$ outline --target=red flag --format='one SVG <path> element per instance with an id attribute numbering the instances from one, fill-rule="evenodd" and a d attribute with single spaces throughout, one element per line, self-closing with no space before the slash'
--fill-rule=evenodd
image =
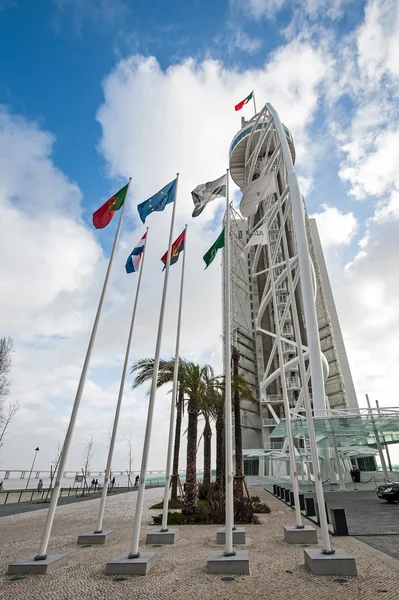
<path id="1" fill-rule="evenodd" d="M 114 215 L 114 213 L 122 207 L 124 203 L 128 187 L 128 184 L 127 184 L 113 196 L 102 205 L 98 210 L 94 212 L 92 218 L 93 224 L 96 229 L 104 228 L 110 223 Z"/>
<path id="2" fill-rule="evenodd" d="M 252 98 L 253 96 L 253 92 L 251 92 L 247 97 L 236 105 L 235 106 L 235 111 L 238 111 L 242 109 L 244 105 L 248 103 Z"/>
<path id="3" fill-rule="evenodd" d="M 184 249 L 185 234 L 186 230 L 184 229 L 183 231 L 175 241 L 172 246 L 171 250 L 171 254 L 170 263 L 172 265 L 176 263 L 179 257 L 179 255 Z M 165 264 L 164 269 L 166 266 L 167 256 L 168 252 L 167 252 L 162 256 L 161 261 Z"/>

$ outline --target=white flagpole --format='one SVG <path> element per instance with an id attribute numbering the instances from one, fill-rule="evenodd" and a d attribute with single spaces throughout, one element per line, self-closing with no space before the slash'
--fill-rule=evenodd
<path id="1" fill-rule="evenodd" d="M 255 114 L 255 116 L 257 112 L 256 107 L 255 97 L 255 93 L 253 90 L 253 101 Z"/>
<path id="2" fill-rule="evenodd" d="M 179 175 L 177 173 L 175 195 L 171 220 L 167 259 L 159 320 L 152 382 L 148 408 L 148 412 L 143 451 L 137 500 L 133 531 L 133 535 L 131 551 L 128 556 L 129 559 L 134 559 L 140 557 L 139 546 L 139 539 L 141 528 L 145 488 L 145 482 L 150 444 L 155 400 L 157 385 L 164 317 L 169 274 L 171 253 L 173 241 L 173 232 L 177 200 L 178 179 Z"/>
<path id="3" fill-rule="evenodd" d="M 180 342 L 181 322 L 183 295 L 185 264 L 186 251 L 187 229 L 187 224 L 185 230 L 184 246 L 181 279 L 180 294 L 176 341 L 173 386 L 172 394 L 170 417 L 169 435 L 167 456 L 165 485 L 163 506 L 163 510 L 161 532 L 168 532 L 168 527 L 167 521 L 168 517 L 169 493 L 173 450 L 175 423 L 176 402 L 178 383 L 179 355 Z"/>
<path id="4" fill-rule="evenodd" d="M 225 545 L 224 556 L 234 556 L 233 543 L 234 511 L 233 472 L 232 447 L 232 416 L 231 393 L 231 325 L 230 321 L 231 315 L 230 272 L 230 217 L 229 194 L 229 168 L 226 172 L 226 216 L 225 231 L 224 258 L 225 296 L 224 300 L 225 306 L 225 475 L 226 479 L 225 486 Z"/>
<path id="5" fill-rule="evenodd" d="M 102 533 L 103 520 L 107 496 L 108 484 L 110 476 L 113 455 L 115 444 L 124 389 L 129 359 L 133 331 L 139 296 L 140 289 L 148 238 L 148 228 L 147 226 L 145 245 L 141 262 L 139 275 L 132 314 L 129 334 L 127 344 L 119 391 L 112 432 L 106 467 L 100 506 L 95 533 L 96 534 Z"/>
<path id="6" fill-rule="evenodd" d="M 73 408 L 64 443 L 61 457 L 51 498 L 50 504 L 38 554 L 34 557 L 36 561 L 47 559 L 47 549 L 59 497 L 65 468 L 73 433 L 75 423 L 80 403 L 84 388 L 92 351 L 94 345 L 107 287 L 115 253 L 120 233 L 127 201 L 128 188 L 116 232 L 100 299 L 86 355 L 74 402 Z M 130 187 L 131 178 L 129 178 L 128 186 Z"/>

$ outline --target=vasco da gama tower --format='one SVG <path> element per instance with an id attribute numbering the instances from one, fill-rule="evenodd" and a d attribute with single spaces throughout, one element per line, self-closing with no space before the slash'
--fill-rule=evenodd
<path id="1" fill-rule="evenodd" d="M 233 210 L 231 220 L 231 312 L 233 343 L 240 354 L 239 371 L 253 387 L 257 403 L 242 400 L 241 417 L 243 432 L 244 466 L 247 475 L 288 475 L 287 439 L 273 437 L 272 433 L 281 419 L 285 418 L 282 391 L 282 378 L 284 378 L 292 416 L 304 414 L 304 386 L 308 386 L 311 402 L 312 392 L 309 364 L 307 359 L 307 381 L 301 381 L 298 365 L 298 354 L 292 310 L 295 302 L 305 357 L 308 337 L 305 320 L 291 202 L 287 180 L 287 170 L 277 130 L 270 109 L 266 106 L 249 121 L 242 120 L 242 126 L 232 141 L 229 152 L 231 178 L 242 189 L 256 179 L 275 171 L 277 192 L 263 198 L 255 214 L 245 219 Z M 317 229 L 316 222 L 305 215 L 306 233 L 310 255 L 325 385 L 325 405 L 327 410 L 356 412 L 358 408 L 357 400 Z M 267 244 L 252 246 L 247 253 L 243 251 L 254 230 L 262 224 L 267 230 Z M 320 442 L 318 446 L 323 470 L 328 474 L 332 457 L 331 450 Z M 291 132 L 283 126 L 293 163 L 295 161 L 295 148 Z M 308 455 L 307 439 L 295 439 L 298 455 Z M 277 327 L 281 336 L 283 364 L 277 351 L 276 334 Z M 349 470 L 352 458 L 347 454 L 343 465 Z M 291 272 L 291 292 L 287 280 L 287 264 Z"/>

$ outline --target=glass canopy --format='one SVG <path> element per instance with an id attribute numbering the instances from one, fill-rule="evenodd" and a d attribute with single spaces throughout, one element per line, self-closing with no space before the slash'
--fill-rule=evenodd
<path id="1" fill-rule="evenodd" d="M 314 418 L 314 424 L 316 436 L 325 438 L 332 441 L 333 435 L 335 434 L 337 445 L 372 445 L 376 444 L 375 431 L 377 431 L 381 443 L 399 443 L 399 419 L 397 415 L 385 415 L 383 416 L 361 416 L 318 418 Z M 306 419 L 292 419 L 291 424 L 294 437 L 308 437 L 308 428 Z M 286 438 L 286 423 L 284 418 L 275 428 L 270 434 L 270 438 Z"/>

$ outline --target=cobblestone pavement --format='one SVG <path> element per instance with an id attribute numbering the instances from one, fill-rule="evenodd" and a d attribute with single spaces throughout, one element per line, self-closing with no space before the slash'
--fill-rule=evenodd
<path id="1" fill-rule="evenodd" d="M 25 576 L 17 581 L 5 574 L 8 563 L 36 554 L 47 510 L 1 518 L 0 559 L 3 580 L 0 584 L 0 600 L 71 600 L 75 599 L 94 600 L 136 598 L 140 600 L 183 600 L 197 598 L 204 600 L 244 600 L 263 599 L 284 600 L 294 594 L 298 600 L 341 600 L 344 595 L 346 600 L 397 600 L 399 585 L 399 569 L 369 554 L 365 546 L 352 537 L 334 538 L 334 545 L 344 549 L 357 559 L 358 578 L 345 578 L 346 584 L 338 583 L 335 577 L 314 577 L 304 567 L 303 548 L 286 544 L 282 538 L 283 525 L 294 524 L 294 513 L 262 489 L 251 488 L 251 494 L 258 495 L 270 505 L 271 514 L 260 516 L 262 524 L 246 526 L 247 540 L 251 569 L 251 576 L 235 576 L 231 582 L 223 582 L 223 575 L 209 575 L 205 572 L 208 553 L 215 548 L 216 526 L 184 526 L 180 528 L 180 539 L 175 545 L 155 548 L 158 563 L 146 577 L 126 577 L 120 582 L 113 576 L 104 576 L 104 569 L 107 561 L 130 548 L 132 522 L 137 494 L 122 494 L 108 499 L 105 526 L 117 530 L 117 537 L 104 547 L 77 547 L 77 535 L 93 528 L 99 505 L 99 500 L 60 507 L 57 512 L 49 552 L 68 554 L 69 560 L 67 565 L 47 576 Z M 162 490 L 148 490 L 146 495 L 141 549 L 150 550 L 143 543 L 150 521 L 149 506 L 162 499 Z"/>

